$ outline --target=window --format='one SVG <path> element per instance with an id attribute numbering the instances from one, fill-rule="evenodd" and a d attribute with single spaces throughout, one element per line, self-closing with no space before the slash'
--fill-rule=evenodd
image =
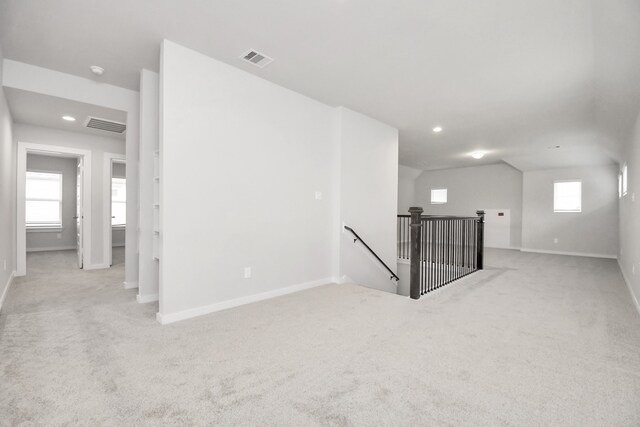
<path id="1" fill-rule="evenodd" d="M 620 199 L 622 196 L 622 172 L 619 172 L 618 177 L 618 195 Z"/>
<path id="2" fill-rule="evenodd" d="M 621 185 L 622 191 L 621 193 L 623 197 L 627 194 L 628 190 L 628 168 L 626 163 L 625 163 L 622 168 L 622 181 Z"/>
<path id="3" fill-rule="evenodd" d="M 62 227 L 61 219 L 62 199 L 62 173 L 38 172 L 27 171 L 26 176 L 25 199 L 25 214 L 26 226 L 31 228 L 42 227 Z"/>
<path id="4" fill-rule="evenodd" d="M 126 179 L 122 178 L 112 178 L 112 226 L 126 226 Z"/>
<path id="5" fill-rule="evenodd" d="M 447 189 L 431 189 L 431 204 L 446 204 L 447 202 Z"/>
<path id="6" fill-rule="evenodd" d="M 556 181 L 554 184 L 554 212 L 581 212 L 581 181 Z"/>

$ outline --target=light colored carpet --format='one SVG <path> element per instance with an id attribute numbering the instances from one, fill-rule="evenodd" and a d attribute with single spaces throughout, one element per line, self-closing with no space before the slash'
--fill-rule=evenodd
<path id="1" fill-rule="evenodd" d="M 30 275 L 15 282 L 0 318 L 0 425 L 295 425 L 509 425 L 640 426 L 640 317 L 632 305 L 615 261 L 490 250 L 486 256 L 489 268 L 417 301 L 352 285 L 330 285 L 162 327 L 154 319 L 156 304 L 139 305 L 134 302 L 135 291 L 122 290 L 122 268 L 86 272 L 73 269 L 73 254 L 29 255 Z"/>

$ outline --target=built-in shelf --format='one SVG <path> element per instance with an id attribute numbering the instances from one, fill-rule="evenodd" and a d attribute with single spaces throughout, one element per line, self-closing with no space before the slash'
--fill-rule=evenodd
<path id="1" fill-rule="evenodd" d="M 161 236 L 160 227 L 160 156 L 160 151 L 156 149 L 153 153 L 154 160 L 153 165 L 153 206 L 153 258 L 155 261 L 159 261 L 160 245 Z"/>

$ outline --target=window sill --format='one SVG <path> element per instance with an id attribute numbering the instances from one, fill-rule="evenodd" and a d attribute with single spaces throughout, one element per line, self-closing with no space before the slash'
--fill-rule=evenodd
<path id="1" fill-rule="evenodd" d="M 112 225 L 112 229 L 116 230 L 121 229 L 126 229 L 126 225 Z"/>
<path id="2" fill-rule="evenodd" d="M 31 227 L 27 226 L 26 228 L 26 232 L 29 233 L 37 233 L 41 232 L 44 233 L 48 232 L 53 233 L 58 233 L 63 231 L 65 227 L 59 226 L 49 226 L 45 227 L 43 226 Z"/>

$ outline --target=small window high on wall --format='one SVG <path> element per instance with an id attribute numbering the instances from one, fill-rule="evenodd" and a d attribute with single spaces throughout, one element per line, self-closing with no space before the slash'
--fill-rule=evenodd
<path id="1" fill-rule="evenodd" d="M 431 204 L 446 204 L 447 202 L 447 189 L 431 189 Z"/>
<path id="2" fill-rule="evenodd" d="M 62 173 L 38 172 L 27 171 L 26 176 L 25 199 L 25 214 L 26 226 L 29 228 L 55 228 L 62 227 Z"/>
<path id="3" fill-rule="evenodd" d="M 126 179 L 122 178 L 112 178 L 112 226 L 126 226 Z"/>
<path id="4" fill-rule="evenodd" d="M 558 181 L 554 182 L 554 212 L 581 212 L 582 184 L 580 180 L 574 180 L 572 181 Z"/>

